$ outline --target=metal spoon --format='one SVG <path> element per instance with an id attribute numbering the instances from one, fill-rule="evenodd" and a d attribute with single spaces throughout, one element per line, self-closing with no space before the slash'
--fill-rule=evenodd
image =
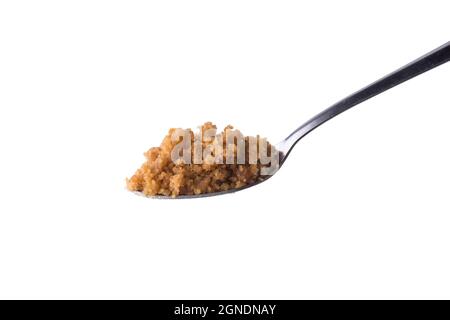
<path id="1" fill-rule="evenodd" d="M 323 111 L 302 125 L 292 133 L 285 139 L 276 145 L 276 149 L 280 152 L 279 168 L 283 165 L 295 145 L 305 136 L 313 130 L 337 115 L 385 91 L 449 61 L 450 59 L 450 42 L 447 43 L 417 59 L 401 68 L 365 87 L 336 103 Z M 206 197 L 220 195 L 240 191 L 256 185 L 267 180 L 270 176 L 265 179 L 257 183 L 240 188 L 221 192 L 208 193 L 196 195 L 182 195 L 175 198 L 168 196 L 154 196 L 154 198 L 169 199 L 181 199 Z M 139 191 L 135 193 L 141 194 Z"/>

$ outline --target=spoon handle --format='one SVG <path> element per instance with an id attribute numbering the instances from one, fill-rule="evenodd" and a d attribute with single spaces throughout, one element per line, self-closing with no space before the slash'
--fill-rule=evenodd
<path id="1" fill-rule="evenodd" d="M 320 113 L 308 121 L 297 129 L 282 142 L 280 148 L 285 154 L 285 158 L 296 143 L 307 134 L 322 124 L 339 114 L 389 89 L 436 67 L 450 60 L 450 42 L 447 43 L 399 69 L 392 73 L 363 88 L 331 106 Z"/>

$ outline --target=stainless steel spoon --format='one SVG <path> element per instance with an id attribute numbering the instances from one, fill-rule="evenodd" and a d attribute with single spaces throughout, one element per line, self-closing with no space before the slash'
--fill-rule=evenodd
<path id="1" fill-rule="evenodd" d="M 292 133 L 285 139 L 276 145 L 277 150 L 280 151 L 280 168 L 284 163 L 295 145 L 305 136 L 313 130 L 337 115 L 385 91 L 449 61 L 450 59 L 450 42 L 447 43 L 417 59 L 401 68 L 365 87 L 336 103 L 323 111 L 302 125 Z M 197 195 L 184 195 L 174 198 L 167 196 L 154 196 L 154 198 L 169 199 L 181 199 L 207 197 L 231 193 L 243 190 L 268 180 L 271 176 L 267 176 L 263 181 L 241 188 L 220 192 L 208 193 Z"/>

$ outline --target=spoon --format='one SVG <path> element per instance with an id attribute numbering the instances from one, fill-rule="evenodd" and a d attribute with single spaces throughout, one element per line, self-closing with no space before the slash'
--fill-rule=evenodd
<path id="1" fill-rule="evenodd" d="M 334 117 L 351 108 L 375 96 L 400 84 L 447 62 L 450 60 L 450 42 L 447 43 L 404 66 L 341 100 L 323 111 L 302 125 L 293 132 L 285 139 L 276 145 L 276 149 L 280 152 L 279 167 L 283 165 L 295 145 L 304 137 L 313 130 Z M 168 196 L 153 196 L 153 198 L 170 199 L 181 199 L 207 197 L 231 193 L 243 190 L 268 180 L 272 174 L 261 181 L 241 188 L 219 192 L 207 193 L 196 195 L 180 195 L 175 198 Z M 139 191 L 135 193 L 142 195 Z"/>

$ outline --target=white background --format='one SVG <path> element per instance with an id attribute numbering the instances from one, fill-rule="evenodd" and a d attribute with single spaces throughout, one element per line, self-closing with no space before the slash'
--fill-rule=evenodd
<path id="1" fill-rule="evenodd" d="M 231 123 L 247 134 L 262 134 L 275 144 L 312 116 L 348 94 L 450 40 L 449 6 L 447 1 L 238 1 L 2 1 L 0 12 L 0 298 L 208 298 L 291 299 L 340 298 L 450 298 L 450 151 L 449 147 L 450 127 L 450 64 L 444 65 L 350 110 L 314 131 L 299 143 L 280 172 L 268 182 L 236 194 L 207 199 L 164 201 L 139 197 L 125 190 L 125 177 L 132 175 L 144 160 L 143 151 L 159 144 L 169 127 L 195 127 L 209 120 L 221 126 Z"/>

